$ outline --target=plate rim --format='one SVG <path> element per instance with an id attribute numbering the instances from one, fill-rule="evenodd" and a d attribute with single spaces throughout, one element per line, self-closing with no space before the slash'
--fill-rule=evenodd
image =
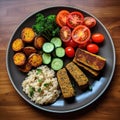
<path id="1" fill-rule="evenodd" d="M 109 85 L 113 77 L 115 71 L 116 63 L 116 58 L 115 47 L 111 36 L 109 32 L 108 31 L 108 30 L 98 18 L 92 14 L 83 9 L 78 8 L 78 7 L 76 8 L 72 6 L 68 6 L 66 5 L 64 6 L 51 6 L 44 8 L 43 8 L 32 13 L 26 17 L 17 25 L 12 34 L 9 40 L 6 52 L 6 65 L 7 71 L 9 78 L 9 79 L 11 82 L 14 88 L 21 97 L 27 102 L 31 105 L 35 107 L 36 108 L 49 112 L 56 113 L 68 113 L 77 111 L 82 109 L 85 108 L 93 103 L 105 92 Z M 9 70 L 8 63 L 9 50 L 12 39 L 14 35 L 17 30 L 23 23 L 24 22 L 32 16 L 41 11 L 53 8 L 63 8 L 63 7 L 65 8 L 74 9 L 84 12 L 95 18 L 101 25 L 103 27 L 107 34 L 110 39 L 111 44 L 113 53 L 113 64 L 111 74 L 107 83 L 103 89 L 93 100 L 88 103 L 84 105 L 79 108 L 76 108 L 69 110 L 64 111 L 60 110 L 61 111 L 57 110 L 52 110 L 44 108 L 45 107 L 38 106 L 35 104 L 34 104 L 22 95 L 21 93 L 15 85 L 13 81 Z"/>

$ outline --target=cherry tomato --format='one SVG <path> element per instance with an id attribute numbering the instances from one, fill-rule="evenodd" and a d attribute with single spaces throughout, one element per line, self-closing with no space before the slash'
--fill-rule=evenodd
<path id="1" fill-rule="evenodd" d="M 92 17 L 85 17 L 84 20 L 83 24 L 90 28 L 94 27 L 96 24 L 96 20 Z"/>
<path id="2" fill-rule="evenodd" d="M 104 40 L 104 35 L 100 33 L 96 33 L 92 35 L 92 38 L 93 42 L 98 43 L 102 43 Z"/>
<path id="3" fill-rule="evenodd" d="M 65 26 L 63 26 L 60 30 L 60 37 L 63 42 L 68 42 L 71 38 L 71 29 L 69 27 Z"/>
<path id="4" fill-rule="evenodd" d="M 71 47 L 66 47 L 65 50 L 66 56 L 70 57 L 71 58 L 75 56 L 75 50 Z"/>
<path id="5" fill-rule="evenodd" d="M 78 44 L 71 39 L 72 40 L 67 41 L 69 42 L 64 42 L 64 44 L 67 48 L 69 46 L 74 48 L 78 46 Z"/>
<path id="6" fill-rule="evenodd" d="M 87 51 L 88 51 L 95 54 L 96 53 L 98 53 L 99 49 L 99 48 L 96 44 L 92 43 L 90 44 L 88 44 L 87 47 Z"/>
<path id="7" fill-rule="evenodd" d="M 85 45 L 90 39 L 91 33 L 89 28 L 84 25 L 80 25 L 76 27 L 75 27 L 72 32 L 72 37 L 73 41 L 74 41 L 79 44 L 81 45 Z"/>
<path id="8" fill-rule="evenodd" d="M 67 18 L 69 14 L 69 11 L 65 10 L 61 10 L 57 15 L 56 18 L 56 22 L 60 27 L 65 26 L 67 22 Z"/>
<path id="9" fill-rule="evenodd" d="M 84 19 L 84 17 L 82 13 L 75 11 L 76 12 L 71 12 L 68 16 L 67 20 L 67 24 L 70 28 L 74 28 L 79 25 L 83 23 Z"/>

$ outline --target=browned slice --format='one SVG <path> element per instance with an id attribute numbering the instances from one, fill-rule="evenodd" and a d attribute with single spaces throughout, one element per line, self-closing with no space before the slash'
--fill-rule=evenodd
<path id="1" fill-rule="evenodd" d="M 72 62 L 71 62 L 67 64 L 66 67 L 69 72 L 73 77 L 74 79 L 81 88 L 86 88 L 84 87 L 88 86 L 88 79 L 84 73 L 83 73 L 79 67 Z"/>
<path id="2" fill-rule="evenodd" d="M 35 37 L 34 44 L 35 48 L 40 49 L 41 49 L 45 41 L 46 41 L 43 37 L 39 36 L 40 37 Z"/>
<path id="3" fill-rule="evenodd" d="M 98 70 L 98 71 L 103 69 L 104 65 L 105 67 L 106 59 L 98 55 L 93 54 L 87 51 L 83 50 L 79 48 L 76 50 L 75 58 L 77 61 L 93 69 L 94 70 Z"/>
<path id="4" fill-rule="evenodd" d="M 36 67 L 40 66 L 42 63 L 42 56 L 41 55 L 36 53 L 33 53 L 29 56 L 28 61 L 29 62 L 31 66 Z"/>
<path id="5" fill-rule="evenodd" d="M 34 47 L 30 46 L 27 46 L 23 48 L 23 52 L 28 56 L 32 54 L 32 53 L 36 53 L 37 51 Z"/>
<path id="6" fill-rule="evenodd" d="M 35 36 L 35 33 L 32 28 L 28 27 L 25 27 L 22 31 L 21 36 L 23 41 L 28 43 L 32 42 Z"/>
<path id="7" fill-rule="evenodd" d="M 20 52 L 16 53 L 15 53 L 13 57 L 14 64 L 19 66 L 24 65 L 26 61 L 26 57 L 24 53 Z"/>
<path id="8" fill-rule="evenodd" d="M 25 65 L 21 66 L 20 66 L 19 70 L 26 73 L 27 72 L 29 72 L 32 68 L 32 66 L 27 62 Z"/>
<path id="9" fill-rule="evenodd" d="M 75 63 L 80 67 L 87 71 L 88 73 L 95 77 L 97 77 L 99 75 L 99 71 L 96 71 L 86 66 L 79 62 L 78 63 L 74 57 L 73 62 Z"/>
<path id="10" fill-rule="evenodd" d="M 63 97 L 65 98 L 69 98 L 75 96 L 75 93 L 74 88 L 73 88 L 69 78 L 67 72 L 65 68 L 62 69 L 57 72 L 57 76 L 58 80 L 62 93 Z"/>
<path id="11" fill-rule="evenodd" d="M 21 40 L 23 39 L 18 38 L 17 39 L 13 41 L 12 46 L 13 51 L 19 51 L 23 49 L 24 45 L 23 41 Z"/>

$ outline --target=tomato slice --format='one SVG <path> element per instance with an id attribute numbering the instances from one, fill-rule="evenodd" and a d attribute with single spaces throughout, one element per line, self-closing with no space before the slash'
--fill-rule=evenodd
<path id="1" fill-rule="evenodd" d="M 75 27 L 72 32 L 72 39 L 77 43 L 83 45 L 87 43 L 88 43 L 88 42 L 90 39 L 91 33 L 89 28 L 83 25 L 78 25 L 80 26 Z"/>
<path id="2" fill-rule="evenodd" d="M 83 24 L 90 28 L 94 27 L 96 25 L 96 21 L 95 18 L 91 17 L 85 17 L 84 20 Z"/>
<path id="3" fill-rule="evenodd" d="M 68 42 L 71 38 L 71 29 L 67 26 L 63 26 L 60 30 L 60 37 L 63 42 Z"/>
<path id="4" fill-rule="evenodd" d="M 61 10 L 57 15 L 56 18 L 56 22 L 60 27 L 65 26 L 67 22 L 67 18 L 69 14 L 69 11 L 65 10 Z"/>
<path id="5" fill-rule="evenodd" d="M 74 28 L 79 25 L 83 23 L 84 19 L 84 17 L 82 13 L 75 11 L 76 12 L 71 12 L 68 16 L 67 20 L 67 24 L 70 28 Z"/>

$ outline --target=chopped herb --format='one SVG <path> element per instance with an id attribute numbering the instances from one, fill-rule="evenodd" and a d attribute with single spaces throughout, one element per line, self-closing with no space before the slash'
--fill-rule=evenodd
<path id="1" fill-rule="evenodd" d="M 45 83 L 44 86 L 47 87 L 49 86 L 49 83 Z"/>
<path id="2" fill-rule="evenodd" d="M 34 89 L 31 85 L 29 88 L 30 97 L 31 96 L 32 97 L 34 93 L 35 89 L 35 87 Z"/>
<path id="3" fill-rule="evenodd" d="M 38 92 L 41 92 L 41 88 L 40 89 L 39 87 Z"/>
<path id="4" fill-rule="evenodd" d="M 42 79 L 38 79 L 38 82 L 41 83 L 42 81 Z"/>
<path id="5" fill-rule="evenodd" d="M 37 74 L 39 74 L 43 71 L 41 69 L 37 69 Z"/>

